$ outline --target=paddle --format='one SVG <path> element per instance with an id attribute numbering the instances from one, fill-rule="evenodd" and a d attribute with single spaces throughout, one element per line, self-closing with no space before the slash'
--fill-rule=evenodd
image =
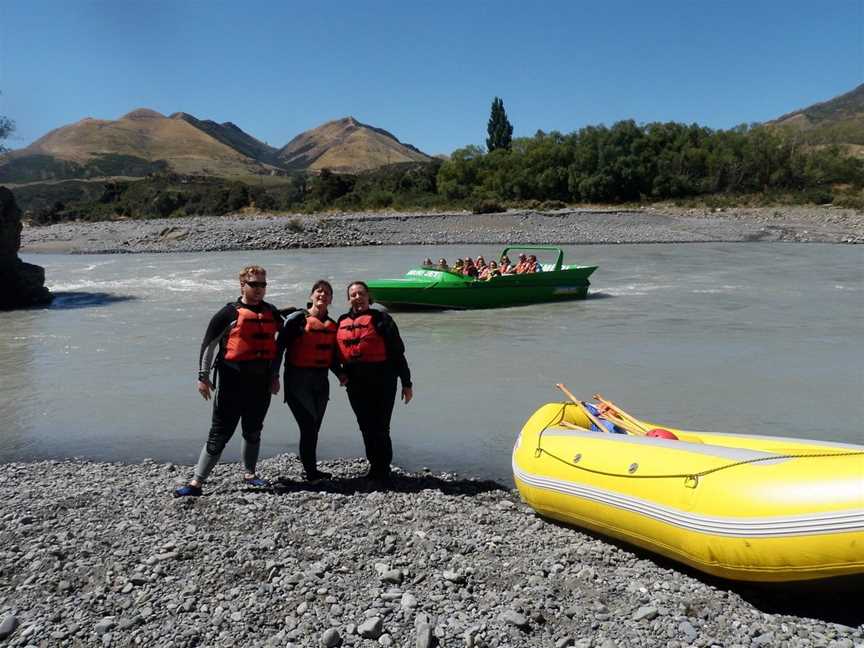
<path id="1" fill-rule="evenodd" d="M 599 394 L 595 394 L 594 398 L 608 409 L 611 409 L 616 415 L 630 424 L 630 427 L 626 426 L 620 426 L 635 434 L 645 436 L 648 431 L 640 422 L 612 402 L 605 399 Z"/>
<path id="2" fill-rule="evenodd" d="M 608 430 L 600 421 L 587 407 L 583 402 L 579 400 L 569 391 L 565 385 L 559 383 L 555 386 L 562 391 L 573 403 L 577 405 L 588 418 L 600 431 L 608 433 Z"/>

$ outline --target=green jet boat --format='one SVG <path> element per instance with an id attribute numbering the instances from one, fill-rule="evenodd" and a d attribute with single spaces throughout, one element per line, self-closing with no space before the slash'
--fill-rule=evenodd
<path id="1" fill-rule="evenodd" d="M 379 279 L 368 281 L 370 292 L 375 301 L 391 309 L 472 309 L 491 308 L 551 302 L 586 298 L 589 285 L 588 278 L 598 266 L 563 265 L 563 252 L 560 248 L 548 246 L 509 246 L 502 251 L 501 257 L 513 250 L 522 250 L 557 252 L 555 263 L 542 264 L 543 272 L 520 274 L 508 274 L 483 281 L 449 271 L 426 267 L 412 268 L 400 279 Z"/>

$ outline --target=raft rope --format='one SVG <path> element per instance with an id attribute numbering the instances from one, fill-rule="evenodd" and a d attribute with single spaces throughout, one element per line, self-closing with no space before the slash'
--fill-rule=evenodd
<path id="1" fill-rule="evenodd" d="M 688 473 L 645 475 L 628 474 L 603 471 L 578 465 L 544 449 L 541 445 L 543 433 L 551 426 L 559 424 L 564 421 L 564 414 L 569 403 L 564 402 L 556 415 L 543 427 L 538 435 L 535 457 L 544 454 L 561 463 L 581 471 L 604 476 L 634 479 L 684 479 L 688 482 L 692 482 L 694 488 L 700 478 L 721 471 L 748 464 L 786 459 L 818 458 L 852 456 L 864 456 L 864 451 L 854 451 L 835 453 L 812 453 L 773 455 L 743 460 L 708 469 L 697 473 Z"/>

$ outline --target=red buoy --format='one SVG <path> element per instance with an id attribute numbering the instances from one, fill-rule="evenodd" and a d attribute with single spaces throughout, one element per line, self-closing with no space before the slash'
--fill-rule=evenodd
<path id="1" fill-rule="evenodd" d="M 651 429 L 647 434 L 648 437 L 660 438 L 672 440 L 678 440 L 678 438 L 675 434 L 668 430 L 660 428 Z"/>

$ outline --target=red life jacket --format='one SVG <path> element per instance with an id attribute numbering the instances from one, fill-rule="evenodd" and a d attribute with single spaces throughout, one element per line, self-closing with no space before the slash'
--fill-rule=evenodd
<path id="1" fill-rule="evenodd" d="M 383 338 L 376 329 L 372 314 L 368 313 L 352 318 L 350 314 L 340 319 L 337 335 L 337 342 L 341 360 L 346 363 L 359 362 L 365 363 L 382 362 L 387 360 L 386 346 Z"/>
<path id="2" fill-rule="evenodd" d="M 236 303 L 237 313 L 237 320 L 229 333 L 225 349 L 224 359 L 230 361 L 273 360 L 276 355 L 276 345 L 275 336 L 279 328 L 279 324 L 273 311 L 265 306 L 259 314 L 241 305 Z"/>
<path id="3" fill-rule="evenodd" d="M 288 352 L 287 361 L 291 366 L 305 368 L 321 367 L 326 368 L 332 364 L 335 348 L 337 327 L 334 321 L 328 318 L 323 322 L 315 317 L 307 314 L 304 332 L 294 340 Z"/>

